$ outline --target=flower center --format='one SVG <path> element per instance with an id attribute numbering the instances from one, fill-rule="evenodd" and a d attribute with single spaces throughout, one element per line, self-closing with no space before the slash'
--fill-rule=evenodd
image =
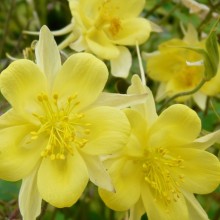
<path id="1" fill-rule="evenodd" d="M 51 100 L 47 95 L 42 94 L 38 96 L 38 101 L 43 111 L 43 115 L 33 114 L 40 122 L 40 126 L 38 130 L 31 132 L 32 140 L 37 139 L 40 134 L 44 134 L 48 137 L 48 141 L 46 146 L 40 155 L 43 157 L 49 157 L 51 160 L 58 159 L 64 160 L 68 154 L 74 155 L 74 147 L 82 147 L 88 142 L 87 137 L 90 132 L 89 128 L 90 124 L 82 121 L 84 114 L 82 113 L 74 113 L 74 108 L 81 103 L 76 100 L 78 95 L 71 96 L 68 98 L 65 105 L 59 108 L 58 101 L 58 96 L 56 93 Z"/>
<path id="2" fill-rule="evenodd" d="M 107 27 L 108 32 L 113 36 L 117 35 L 118 32 L 122 29 L 121 25 L 121 21 L 120 21 L 119 17 L 114 15 L 113 11 L 117 11 L 118 9 L 115 5 L 115 7 L 110 4 L 111 0 L 106 0 L 102 5 L 99 10 L 99 15 L 95 23 L 95 25 L 97 28 L 102 27 Z"/>
<path id="3" fill-rule="evenodd" d="M 155 199 L 163 202 L 166 207 L 173 201 L 176 202 L 180 197 L 181 193 L 179 189 L 181 184 L 184 180 L 184 176 L 178 172 L 178 168 L 184 168 L 183 163 L 184 162 L 180 157 L 174 158 L 168 154 L 168 150 L 161 148 L 157 148 L 153 154 L 154 155 L 148 155 L 142 162 L 142 167 L 144 175 L 144 180 L 150 185 L 153 190 L 155 194 Z"/>

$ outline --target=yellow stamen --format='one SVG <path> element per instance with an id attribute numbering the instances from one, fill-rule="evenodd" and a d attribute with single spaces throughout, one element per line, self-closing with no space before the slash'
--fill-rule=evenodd
<path id="1" fill-rule="evenodd" d="M 72 111 L 78 111 L 74 108 L 79 105 L 80 101 L 76 100 L 77 94 L 74 95 L 67 98 L 65 105 L 59 106 L 60 104 L 58 101 L 59 97 L 58 94 L 54 94 L 51 99 L 45 94 L 40 94 L 37 98 L 42 109 L 44 113 L 41 116 L 35 113 L 31 114 L 38 119 L 40 123 L 39 130 L 30 132 L 31 138 L 33 140 L 37 139 L 40 135 L 44 133 L 48 136 L 48 141 L 47 145 L 43 151 L 41 152 L 41 156 L 46 158 L 48 157 L 52 160 L 58 159 L 61 160 L 65 160 L 68 154 L 74 155 L 74 147 L 83 147 L 88 141 L 87 137 L 91 131 L 88 128 L 91 124 L 80 120 L 85 117 L 83 113 L 77 113 L 73 114 Z"/>

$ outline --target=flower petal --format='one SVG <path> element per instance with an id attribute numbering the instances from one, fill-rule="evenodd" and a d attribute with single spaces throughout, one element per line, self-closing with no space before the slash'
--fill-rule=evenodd
<path id="1" fill-rule="evenodd" d="M 193 220 L 197 219 L 202 220 L 209 220 L 209 216 L 208 218 L 207 214 L 201 206 L 199 202 L 196 199 L 192 193 L 187 192 L 183 192 L 185 199 L 189 214 L 189 220 Z"/>
<path id="2" fill-rule="evenodd" d="M 172 201 L 169 205 L 165 206 L 162 202 L 164 201 L 160 200 L 156 200 L 151 190 L 145 185 L 146 186 L 142 188 L 142 192 L 141 194 L 143 203 L 149 219 L 155 219 L 172 220 L 176 220 L 176 219 L 180 220 L 184 220 L 188 219 L 188 212 L 185 201 L 182 195 L 176 202 Z"/>
<path id="3" fill-rule="evenodd" d="M 200 109 L 204 111 L 206 107 L 207 96 L 200 92 L 198 92 L 194 94 L 193 97 L 193 98 L 195 102 L 200 108 Z"/>
<path id="4" fill-rule="evenodd" d="M 16 181 L 21 179 L 27 176 L 33 169 L 36 165 L 39 160 L 41 159 L 40 156 L 42 150 L 42 146 L 45 144 L 45 140 L 40 138 L 26 145 L 23 141 L 27 133 L 27 131 L 31 131 L 29 126 L 25 125 L 16 126 L 0 130 L 0 136 L 2 145 L 0 157 L 0 178 L 10 181 Z"/>
<path id="5" fill-rule="evenodd" d="M 130 1 L 123 0 L 117 1 L 119 0 L 112 0 L 108 2 L 107 2 L 106 6 L 108 6 L 110 11 L 111 8 L 112 16 L 114 17 L 118 17 L 123 19 L 124 18 L 130 18 L 137 17 L 141 12 L 144 8 L 145 2 L 144 0 L 128 0 Z"/>
<path id="6" fill-rule="evenodd" d="M 117 161 L 110 167 L 109 171 L 110 175 L 112 178 L 113 184 L 115 187 L 115 193 L 104 190 L 99 188 L 99 194 L 107 206 L 114 210 L 119 211 L 124 211 L 128 209 L 134 205 L 138 200 L 140 197 L 140 171 L 135 168 L 137 168 L 136 164 L 131 161 L 121 159 Z"/>
<path id="7" fill-rule="evenodd" d="M 86 164 L 88 170 L 90 181 L 94 183 L 97 186 L 101 188 L 105 189 L 109 191 L 114 191 L 114 187 L 113 187 L 111 179 L 104 166 L 99 157 L 97 156 L 88 155 L 84 153 L 81 153 L 82 156 Z"/>
<path id="8" fill-rule="evenodd" d="M 178 171 L 184 176 L 183 187 L 185 190 L 192 193 L 203 194 L 209 193 L 213 191 L 219 185 L 220 179 L 220 163 L 217 157 L 214 155 L 208 152 L 201 150 L 186 148 L 180 148 L 176 149 L 173 149 L 172 153 L 176 152 L 175 153 L 176 155 L 180 155 L 182 160 L 183 160 L 183 166 L 185 167 Z"/>
<path id="9" fill-rule="evenodd" d="M 129 19 L 121 20 L 120 24 L 121 28 L 119 30 L 116 34 L 113 34 L 112 35 L 111 30 L 108 26 L 105 30 L 106 33 L 108 33 L 108 35 L 115 44 L 124 45 L 136 45 L 136 43 L 141 44 L 143 43 L 149 38 L 151 30 L 151 25 L 149 21 L 143 18 L 133 18 Z"/>
<path id="10" fill-rule="evenodd" d="M 61 67 L 61 60 L 59 51 L 56 43 L 52 34 L 48 28 L 48 27 L 44 25 L 41 29 L 40 31 L 39 40 L 37 43 L 35 50 L 36 58 L 36 62 L 38 66 L 39 66 L 41 70 L 47 77 L 50 88 L 51 87 L 53 83 L 55 77 Z"/>
<path id="11" fill-rule="evenodd" d="M 147 94 L 146 102 L 144 104 L 140 105 L 133 106 L 133 108 L 137 110 L 140 114 L 141 113 L 144 118 L 146 118 L 147 122 L 151 125 L 158 117 L 156 112 L 156 108 L 153 96 L 151 91 L 147 86 L 143 86 L 143 85 L 138 75 L 134 75 L 132 78 L 132 83 L 130 87 L 129 86 L 127 94 Z"/>
<path id="12" fill-rule="evenodd" d="M 157 120 L 150 129 L 149 134 L 149 143 L 148 141 L 149 146 L 156 147 L 160 146 L 161 147 L 170 148 L 178 146 L 189 143 L 195 140 L 199 134 L 201 129 L 201 122 L 195 111 L 184 105 L 178 104 L 169 107 L 161 113 Z"/>
<path id="13" fill-rule="evenodd" d="M 93 53 L 99 57 L 99 58 L 104 59 L 110 60 L 118 57 L 120 53 L 118 47 L 113 44 L 103 31 L 102 31 L 94 28 L 90 30 L 86 36 L 86 40 L 89 48 L 92 52 Z"/>
<path id="14" fill-rule="evenodd" d="M 102 93 L 101 93 L 97 100 L 91 105 L 92 107 L 103 106 L 108 106 L 115 107 L 121 109 L 135 105 L 141 104 L 144 103 L 147 97 L 147 93 L 143 94 L 133 94 L 129 95 L 125 94 L 111 93 L 104 92 Z"/>
<path id="15" fill-rule="evenodd" d="M 110 154 L 118 150 L 124 146 L 127 141 L 128 136 L 130 131 L 130 126 L 128 121 L 124 113 L 117 109 L 110 107 L 97 107 L 87 111 L 86 110 L 84 119 L 85 123 L 89 123 L 90 134 L 88 136 L 88 141 L 86 145 L 82 149 L 82 151 L 88 154 L 96 155 L 105 154 Z"/>
<path id="16" fill-rule="evenodd" d="M 118 46 L 119 51 L 120 53 L 118 57 L 114 59 L 110 60 L 111 68 L 111 72 L 113 76 L 118 77 L 126 78 L 128 76 L 129 72 L 132 62 L 132 58 L 130 52 L 126 47 Z"/>
<path id="17" fill-rule="evenodd" d="M 87 184 L 88 180 L 88 172 L 85 164 L 83 160 L 77 151 L 75 151 L 73 156 L 69 155 L 64 161 L 51 160 L 46 158 L 42 162 L 38 172 L 38 176 L 37 183 L 40 194 L 44 200 L 48 202 L 54 206 L 59 208 L 72 206 L 79 198 L 83 192 Z"/>
<path id="18" fill-rule="evenodd" d="M 19 207 L 23 220 L 28 220 L 35 219 L 40 215 L 41 211 L 41 204 L 42 200 L 38 191 L 37 186 L 37 173 L 39 166 L 38 164 L 37 166 L 33 172 L 27 177 L 22 180 L 22 183 L 19 194 Z"/>
<path id="19" fill-rule="evenodd" d="M 37 65 L 30 61 L 23 59 L 15 61 L 8 66 L 1 74 L 0 79 L 0 83 L 1 91 L 3 95 L 18 112 L 24 109 L 28 109 L 32 108 L 35 104 L 37 96 L 40 93 L 46 91 L 46 78 L 44 74 L 40 70 Z"/>
<path id="20" fill-rule="evenodd" d="M 78 106 L 81 109 L 95 101 L 103 89 L 107 80 L 108 72 L 107 68 L 103 62 L 92 55 L 87 53 L 78 53 L 69 57 L 58 74 L 55 80 L 53 93 L 60 95 L 64 102 L 71 96 L 77 94 L 78 101 L 80 102 Z"/>

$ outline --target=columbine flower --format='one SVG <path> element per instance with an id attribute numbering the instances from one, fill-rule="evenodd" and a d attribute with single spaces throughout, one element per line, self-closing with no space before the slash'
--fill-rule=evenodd
<path id="1" fill-rule="evenodd" d="M 84 50 L 92 53 L 102 59 L 110 60 L 111 64 L 111 71 L 114 76 L 123 77 L 127 77 L 131 64 L 132 59 L 129 50 L 124 46 L 129 46 L 143 43 L 147 40 L 152 29 L 149 21 L 138 16 L 144 8 L 145 2 L 144 0 L 100 0 L 69 0 L 69 4 L 73 19 L 72 24 L 63 29 L 60 33 L 67 33 L 71 30 L 71 33 L 67 39 L 60 45 L 62 47 L 70 44 L 71 48 L 79 52 Z M 73 43 L 72 43 L 75 39 L 77 35 L 77 40 Z"/>
<path id="2" fill-rule="evenodd" d="M 0 117 L 0 136 L 1 140 L 0 153 L 0 178 L 10 181 L 23 180 L 19 198 L 19 204 L 23 218 L 29 220 L 34 219 L 40 212 L 41 198 L 57 207 L 64 207 L 73 205 L 81 195 L 86 186 L 89 179 L 95 184 L 108 190 L 114 190 L 110 179 L 99 158 L 100 155 L 107 154 L 117 151 L 126 141 L 129 130 L 129 124 L 123 112 L 114 108 L 105 106 L 91 107 L 94 102 L 100 94 L 106 82 L 108 73 L 105 64 L 90 54 L 81 53 L 70 56 L 62 66 L 57 46 L 49 30 L 44 26 L 41 30 L 40 39 L 36 48 L 36 64 L 31 61 L 23 59 L 14 62 L 1 73 L 0 80 L 1 92 L 13 107 Z"/>
<path id="3" fill-rule="evenodd" d="M 189 25 L 188 29 L 183 40 L 177 39 L 173 39 L 161 44 L 158 52 L 152 54 L 152 56 L 147 55 L 147 71 L 149 75 L 152 79 L 160 82 L 160 86 L 158 90 L 157 96 L 157 100 L 160 100 L 168 96 L 169 97 L 181 92 L 189 91 L 193 89 L 201 82 L 204 77 L 204 66 L 202 61 L 203 59 L 202 55 L 195 52 L 191 50 L 180 48 L 183 47 L 204 48 L 204 41 L 198 41 L 197 33 L 193 26 Z M 191 96 L 183 96 L 177 99 L 182 102 L 192 97 L 198 106 L 204 110 L 207 96 L 214 96 L 220 92 L 219 82 L 220 84 L 220 67 L 215 77 L 213 77 L 210 81 L 206 82 L 202 88 Z"/>
<path id="4" fill-rule="evenodd" d="M 211 192 L 218 186 L 220 179 L 220 165 L 219 160 L 205 149 L 213 144 L 219 136 L 219 131 L 200 138 L 196 139 L 201 130 L 200 120 L 195 112 L 183 104 L 178 104 L 168 107 L 159 117 L 156 113 L 153 98 L 150 90 L 142 85 L 138 77 L 134 76 L 132 85 L 129 89 L 129 93 L 140 93 L 147 92 L 148 95 L 146 104 L 139 105 L 132 109 L 128 109 L 125 111 L 130 122 L 132 131 L 129 141 L 125 148 L 119 153 L 114 155 L 106 160 L 106 165 L 112 178 L 116 193 L 110 192 L 99 188 L 100 196 L 109 207 L 120 212 L 131 208 L 130 215 L 130 220 L 139 220 L 146 211 L 149 220 L 171 220 L 178 219 L 182 220 L 191 219 L 209 219 L 193 195 L 193 193 L 202 194 Z"/>

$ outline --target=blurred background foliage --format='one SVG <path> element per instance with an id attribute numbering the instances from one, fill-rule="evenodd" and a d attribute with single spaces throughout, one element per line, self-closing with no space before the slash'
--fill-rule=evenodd
<path id="1" fill-rule="evenodd" d="M 0 72 L 7 67 L 12 60 L 26 56 L 34 58 L 34 52 L 31 43 L 39 37 L 28 35 L 23 33 L 24 30 L 39 31 L 40 27 L 45 24 L 52 30 L 57 30 L 69 24 L 71 20 L 71 14 L 69 9 L 67 0 L 1 0 L 0 5 Z M 201 35 L 208 34 L 217 18 L 213 17 L 213 13 L 220 14 L 220 0 L 199 0 L 198 3 L 202 3 L 211 9 L 205 14 L 197 13 L 190 13 L 190 9 L 183 5 L 181 0 L 146 0 L 146 5 L 142 15 L 162 27 L 163 32 L 159 33 L 152 33 L 150 39 L 140 47 L 141 51 L 150 52 L 156 50 L 158 45 L 162 42 L 175 37 L 180 38 L 184 35 L 181 30 L 181 25 L 186 27 L 188 23 L 192 23 Z M 117 213 L 107 209 L 97 194 L 97 189 L 90 183 L 81 198 L 72 208 L 57 209 L 43 202 L 42 212 L 38 220 L 118 220 L 126 219 L 126 213 Z M 18 208 L 18 203 L 17 198 L 20 186 L 20 182 L 12 183 L 0 180 L 0 220 L 17 220 L 21 219 Z M 212 131 L 220 127 L 220 98 L 208 99 L 206 112 L 202 112 L 195 107 L 202 121 L 204 132 L 208 131 Z M 208 214 L 211 220 L 220 220 L 220 189 L 217 190 L 211 194 L 197 197 Z M 130 77 L 127 79 L 121 79 L 110 76 L 106 89 L 115 92 L 125 93 L 130 81 Z M 139 72 L 136 50 L 130 46 L 133 58 L 133 63 L 130 76 L 131 75 Z M 0 98 L 0 113 L 6 111 L 9 106 L 1 95 Z M 210 149 L 215 155 L 219 154 L 220 146 L 215 146 Z M 155 93 L 157 85 L 149 80 L 148 84 Z M 56 37 L 58 44 L 65 36 L 60 37 Z M 220 39 L 220 25 L 218 25 L 218 39 Z M 68 54 L 73 52 L 67 49 Z M 143 220 L 148 219 L 144 215 Z"/>

